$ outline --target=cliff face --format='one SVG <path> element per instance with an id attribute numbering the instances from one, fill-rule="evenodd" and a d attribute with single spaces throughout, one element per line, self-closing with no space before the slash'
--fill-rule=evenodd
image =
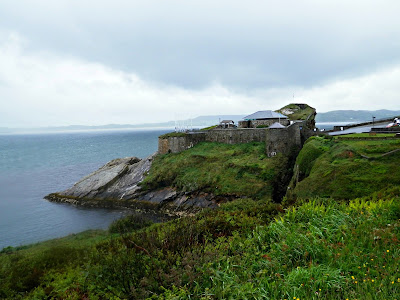
<path id="1" fill-rule="evenodd" d="M 140 184 L 149 172 L 154 156 L 154 154 L 142 160 L 136 157 L 132 157 L 117 159 L 111 161 L 96 171 L 85 177 L 78 182 L 72 187 L 64 191 L 51 194 L 45 197 L 49 201 L 64 203 L 88 207 L 127 208 L 146 209 L 171 211 L 194 210 L 198 208 L 213 207 L 217 206 L 219 199 L 211 194 L 203 193 L 185 193 L 177 191 L 174 188 L 166 187 L 149 191 L 144 191 L 140 186 Z"/>

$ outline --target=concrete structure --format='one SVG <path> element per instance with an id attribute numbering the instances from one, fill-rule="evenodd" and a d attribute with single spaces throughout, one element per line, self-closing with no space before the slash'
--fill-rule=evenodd
<path id="1" fill-rule="evenodd" d="M 268 110 L 266 111 L 259 111 L 250 115 L 246 116 L 243 121 L 239 121 L 239 128 L 254 128 L 267 127 L 275 123 L 279 123 L 285 126 L 289 126 L 290 122 L 288 117 L 282 114 L 272 111 Z"/>

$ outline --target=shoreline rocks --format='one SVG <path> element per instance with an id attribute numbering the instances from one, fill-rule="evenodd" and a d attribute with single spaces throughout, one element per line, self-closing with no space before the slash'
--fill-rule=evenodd
<path id="1" fill-rule="evenodd" d="M 133 209 L 143 211 L 152 211 L 161 212 L 170 215 L 177 215 L 194 213 L 204 208 L 214 208 L 219 206 L 219 203 L 226 202 L 228 198 L 202 192 L 181 192 L 171 187 L 166 187 L 155 190 L 142 190 L 140 184 L 143 180 L 149 171 L 155 154 L 154 154 L 142 160 L 136 157 L 131 157 L 116 159 L 109 162 L 94 172 L 84 177 L 67 190 L 47 195 L 45 199 L 52 202 L 61 203 L 90 208 L 122 208 Z"/>

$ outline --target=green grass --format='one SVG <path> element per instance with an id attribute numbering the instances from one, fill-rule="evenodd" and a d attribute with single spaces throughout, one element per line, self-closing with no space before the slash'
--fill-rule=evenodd
<path id="1" fill-rule="evenodd" d="M 287 195 L 290 198 L 309 198 L 317 196 L 324 197 L 332 197 L 336 199 L 350 199 L 365 196 L 390 186 L 397 185 L 400 181 L 400 173 L 397 168 L 400 164 L 400 152 L 393 153 L 392 155 L 383 156 L 381 155 L 400 148 L 400 141 L 396 140 L 364 141 L 343 141 L 335 142 L 335 140 L 327 139 L 320 137 L 313 137 L 305 144 L 296 161 L 295 173 L 298 177 L 292 179 L 289 191 Z M 368 157 L 372 159 L 364 158 Z"/>
<path id="2" fill-rule="evenodd" d="M 93 245 L 110 237 L 107 232 L 98 230 L 91 230 L 82 233 L 70 235 L 66 237 L 20 247 L 8 247 L 3 249 L 0 253 L 0 299 L 7 298 L 12 299 L 16 299 L 23 296 L 25 292 L 33 290 L 45 281 L 61 274 L 67 274 L 72 271 L 74 278 L 81 275 L 81 268 L 88 260 Z"/>
<path id="3" fill-rule="evenodd" d="M 201 191 L 208 192 L 218 195 L 241 196 L 246 196 L 258 198 L 271 197 L 276 176 L 287 161 L 283 156 L 279 156 L 272 158 L 268 158 L 265 154 L 265 143 L 254 143 L 231 145 L 219 143 L 202 143 L 197 146 L 180 153 L 175 154 L 171 153 L 157 156 L 154 160 L 150 171 L 148 175 L 142 183 L 142 187 L 146 189 L 155 189 L 167 186 L 172 186 L 182 191 L 189 192 Z"/>
<path id="4" fill-rule="evenodd" d="M 186 136 L 186 133 L 182 132 L 170 132 L 172 133 L 167 133 L 163 135 L 159 136 L 159 138 L 164 139 L 166 139 L 170 137 L 182 137 Z"/>
<path id="5" fill-rule="evenodd" d="M 220 125 L 214 125 L 212 126 L 206 127 L 201 129 L 202 131 L 211 130 L 216 128 Z"/>
<path id="6" fill-rule="evenodd" d="M 315 199 L 296 208 L 289 209 L 286 214 L 267 225 L 260 225 L 245 237 L 237 233 L 232 236 L 227 243 L 227 248 L 222 256 L 214 262 L 204 265 L 202 270 L 206 275 L 198 281 L 197 286 L 168 292 L 166 299 L 173 299 L 178 295 L 183 298 L 190 295 L 196 299 L 207 294 L 209 299 L 395 299 L 400 297 L 400 252 L 399 248 L 400 222 L 400 210 L 399 199 L 389 198 L 383 201 L 353 200 L 350 205 L 323 199 Z"/>
<path id="7" fill-rule="evenodd" d="M 358 299 L 400 299 L 400 191 L 398 187 L 346 202 L 320 198 L 315 198 L 308 201 L 297 201 L 296 205 L 285 209 L 269 202 L 244 199 L 228 203 L 215 210 L 207 210 L 192 217 L 186 217 L 123 234 L 104 237 L 101 233 L 97 240 L 85 241 L 80 238 L 84 246 L 78 247 L 78 239 L 71 237 L 61 242 L 71 242 L 67 249 L 85 249 L 85 253 L 60 251 L 55 244 L 40 244 L 0 255 L 0 297 L 8 299 L 28 298 L 33 299 L 254 299 Z M 38 272 L 42 275 L 24 286 L 26 274 L 37 276 Z M 51 266 L 45 267 L 48 260 Z"/>

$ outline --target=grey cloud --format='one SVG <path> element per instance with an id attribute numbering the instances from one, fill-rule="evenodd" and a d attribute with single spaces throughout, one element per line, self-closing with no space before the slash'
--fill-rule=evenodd
<path id="1" fill-rule="evenodd" d="M 31 1 L 11 2 L 0 5 L 0 18 L 5 28 L 19 31 L 30 39 L 32 47 L 80 57 L 89 61 L 97 61 L 128 72 L 135 72 L 146 80 L 192 88 L 202 88 L 214 82 L 239 89 L 281 87 L 289 85 L 312 86 L 345 76 L 350 77 L 370 72 L 400 60 L 400 45 L 397 41 L 400 33 L 400 22 L 396 13 L 400 8 L 398 1 L 365 1 L 310 1 L 192 1 L 188 2 L 176 1 L 52 1 L 48 0 L 34 6 Z"/>

